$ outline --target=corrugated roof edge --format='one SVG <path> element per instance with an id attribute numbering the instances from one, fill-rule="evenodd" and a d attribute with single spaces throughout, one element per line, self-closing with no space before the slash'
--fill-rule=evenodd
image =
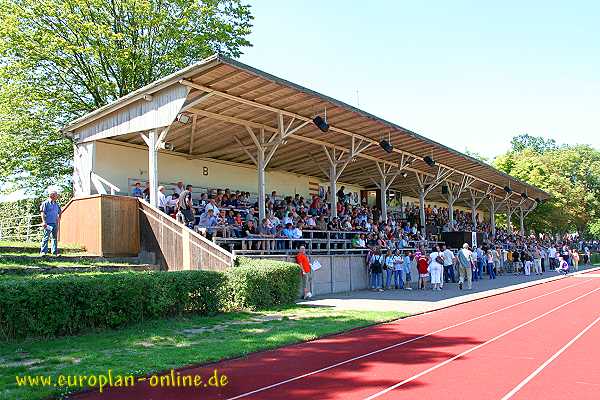
<path id="1" fill-rule="evenodd" d="M 545 194 L 549 199 L 551 195 L 539 188 L 515 178 L 477 159 L 409 130 L 398 125 L 341 101 L 258 69 L 221 54 L 215 53 L 209 57 L 151 83 L 70 122 L 61 131 L 68 135 L 71 130 L 90 122 L 104 113 L 116 108 L 123 103 L 133 100 L 137 97 L 159 89 L 163 86 L 167 86 L 176 82 L 198 69 L 206 66 L 212 62 L 219 62 L 233 66 L 264 78 L 278 84 L 286 85 L 305 93 L 319 97 L 340 107 L 348 109 L 363 116 L 385 124 L 412 136 L 416 139 L 432 144 L 480 165 L 491 170 L 508 179 Z"/>

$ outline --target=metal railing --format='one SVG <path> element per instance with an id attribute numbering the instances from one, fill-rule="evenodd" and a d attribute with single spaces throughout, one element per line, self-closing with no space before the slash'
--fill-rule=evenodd
<path id="1" fill-rule="evenodd" d="M 295 239 L 256 235 L 241 238 L 232 236 L 226 237 L 213 237 L 215 243 L 227 249 L 231 252 L 237 255 L 287 255 L 296 252 L 301 245 L 305 246 L 307 254 L 336 255 L 348 255 L 365 254 L 370 250 L 366 247 L 362 248 L 355 248 L 352 243 L 352 238 L 357 234 L 362 234 L 366 232 L 354 231 L 332 231 L 304 230 L 302 238 Z M 399 248 L 393 248 L 408 251 L 413 251 L 422 243 L 428 249 L 434 244 L 439 242 L 429 241 L 425 243 L 414 241 L 409 241 L 407 247 Z"/>
<path id="2" fill-rule="evenodd" d="M 0 219 L 0 241 L 17 241 L 32 242 L 41 240 L 43 234 L 41 216 L 34 214 L 29 214 L 21 216 Z"/>

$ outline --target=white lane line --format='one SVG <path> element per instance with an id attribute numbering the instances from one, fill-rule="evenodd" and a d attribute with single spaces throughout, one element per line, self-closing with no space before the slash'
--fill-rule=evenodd
<path id="1" fill-rule="evenodd" d="M 505 400 L 509 399 L 517 393 L 521 389 L 541 372 L 545 368 L 553 361 L 561 355 L 565 351 L 576 341 L 580 338 L 590 329 L 597 323 L 600 321 L 600 316 L 597 318 L 578 334 L 574 337 L 558 351 L 547 360 L 534 371 L 514 388 L 504 396 L 501 400 Z"/>
<path id="2" fill-rule="evenodd" d="M 599 287 L 582 295 L 574 299 L 560 305 L 534 318 L 508 330 L 484 342 L 435 365 L 423 371 L 374 394 L 364 399 L 365 400 L 371 400 L 376 398 L 425 375 L 442 367 L 450 363 L 455 360 L 464 356 L 504 337 L 523 327 L 528 325 L 560 309 L 585 297 L 599 290 Z"/>
<path id="3" fill-rule="evenodd" d="M 376 354 L 387 351 L 387 350 L 411 343 L 418 340 L 449 330 L 486 317 L 538 299 L 567 289 L 589 283 L 588 280 L 583 282 L 570 285 L 543 294 L 499 309 L 464 321 L 459 323 L 448 326 L 426 334 L 422 335 L 361 355 L 303 374 L 282 381 L 231 397 L 225 400 L 236 400 L 242 398 L 302 379 L 352 362 Z"/>

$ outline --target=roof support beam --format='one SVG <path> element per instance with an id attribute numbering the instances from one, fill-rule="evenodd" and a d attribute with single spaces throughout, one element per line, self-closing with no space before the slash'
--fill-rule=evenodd
<path id="1" fill-rule="evenodd" d="M 213 93 L 221 97 L 255 107 L 292 117 L 305 121 L 310 121 L 311 118 L 264 104 L 210 88 L 185 79 L 179 81 L 180 84 L 210 93 Z M 334 126 L 330 126 L 330 130 L 364 140 L 373 144 L 378 144 L 376 140 L 342 129 L 338 128 Z M 449 166 L 438 163 L 439 166 L 444 168 L 453 172 L 461 173 L 468 176 L 489 186 L 490 185 L 498 189 L 502 189 L 502 186 L 494 184 L 485 180 L 469 174 L 463 173 Z M 419 157 L 418 156 L 394 147 L 393 151 L 399 154 L 404 154 L 415 157 Z"/>
<path id="2" fill-rule="evenodd" d="M 206 117 L 230 123 L 252 128 L 263 129 L 268 132 L 278 133 L 278 129 L 259 123 L 228 116 L 194 108 L 193 112 Z M 303 123 L 296 127 L 286 134 L 286 138 L 289 138 L 326 147 L 330 149 L 334 149 L 347 153 L 349 149 L 325 141 L 295 134 L 289 132 L 295 132 L 313 121 L 302 118 Z M 354 140 L 359 139 L 362 147 L 360 151 L 356 153 L 356 157 L 359 157 L 393 166 L 398 168 L 401 164 L 382 159 L 377 157 L 362 153 L 370 146 L 378 143 L 369 139 L 363 139 L 356 135 L 353 135 Z M 413 160 L 420 158 L 409 153 L 400 153 L 405 160 L 412 160 L 403 169 L 409 171 L 425 176 L 435 177 L 435 175 L 415 169 L 410 166 Z M 448 171 L 447 178 L 457 170 L 445 168 L 440 165 L 438 165 Z M 473 179 L 473 183 L 479 180 L 469 175 L 465 175 Z M 473 188 L 473 190 L 484 193 L 483 191 Z M 489 194 L 499 198 L 499 195 Z M 447 183 L 453 181 L 446 179 Z M 282 115 L 287 114 L 282 111 Z"/>

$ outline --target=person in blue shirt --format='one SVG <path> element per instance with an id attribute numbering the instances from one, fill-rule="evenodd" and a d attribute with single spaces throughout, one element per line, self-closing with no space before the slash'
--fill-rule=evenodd
<path id="1" fill-rule="evenodd" d="M 132 196 L 134 197 L 141 198 L 145 197 L 143 196 L 143 192 L 142 190 L 139 182 L 136 182 L 134 187 L 132 190 Z"/>
<path id="2" fill-rule="evenodd" d="M 215 215 L 214 211 L 212 209 L 208 209 L 200 215 L 200 220 L 197 224 L 202 228 L 206 228 L 207 232 L 212 235 L 213 231 L 214 231 L 213 227 L 217 226 L 217 218 Z"/>
<path id="3" fill-rule="evenodd" d="M 45 256 L 48 252 L 48 244 L 51 237 L 52 239 L 52 244 L 51 253 L 58 256 L 58 234 L 61 212 L 61 208 L 57 201 L 58 197 L 57 191 L 51 190 L 49 194 L 49 198 L 42 203 L 40 207 L 40 213 L 42 221 L 43 233 L 43 237 L 40 250 L 40 255 Z"/>

